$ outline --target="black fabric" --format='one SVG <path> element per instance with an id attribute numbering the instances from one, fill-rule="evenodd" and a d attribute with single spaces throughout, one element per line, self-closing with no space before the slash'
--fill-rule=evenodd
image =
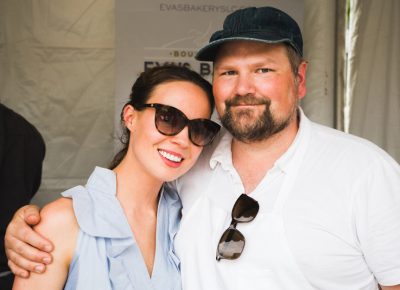
<path id="1" fill-rule="evenodd" d="M 9 274 L 9 275 L 2 277 L 0 277 L 0 289 L 3 290 L 11 290 L 12 288 L 13 283 L 14 279 L 14 275 L 13 274 Z"/>
<path id="2" fill-rule="evenodd" d="M 42 164 L 45 154 L 45 144 L 43 138 L 35 127 L 18 114 L 1 104 L 0 105 L 0 228 L 1 232 L 0 251 L 0 272 L 8 271 L 7 261 L 4 248 L 4 236 L 6 228 L 16 210 L 22 206 L 28 204 L 40 186 L 41 180 Z M 0 279 L 4 283 L 11 278 L 10 277 Z M 7 288 L 0 287 L 1 290 L 7 290 Z"/>

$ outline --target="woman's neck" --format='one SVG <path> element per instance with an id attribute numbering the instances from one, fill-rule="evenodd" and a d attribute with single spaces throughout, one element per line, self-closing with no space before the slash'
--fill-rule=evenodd
<path id="1" fill-rule="evenodd" d="M 137 163 L 128 156 L 127 155 L 113 171 L 115 171 L 117 183 L 117 197 L 123 207 L 130 210 L 134 210 L 138 208 L 142 210 L 156 210 L 158 202 L 158 194 L 162 186 L 163 182 L 145 173 L 143 169 L 139 167 Z"/>
<path id="2" fill-rule="evenodd" d="M 157 213 L 158 207 L 159 192 L 163 182 L 145 173 L 145 172 L 133 158 L 126 156 L 118 166 L 114 170 L 117 181 L 117 197 L 123 209 L 131 229 L 141 253 L 149 275 L 151 278 L 153 270 L 155 258 L 156 246 Z"/>

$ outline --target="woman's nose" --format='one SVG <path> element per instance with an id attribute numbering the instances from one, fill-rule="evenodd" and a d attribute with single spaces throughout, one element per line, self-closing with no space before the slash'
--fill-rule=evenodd
<path id="1" fill-rule="evenodd" d="M 188 126 L 185 126 L 179 133 L 173 136 L 170 136 L 171 140 L 171 142 L 175 143 L 184 148 L 188 147 L 191 141 L 190 142 L 189 134 L 189 130 Z"/>

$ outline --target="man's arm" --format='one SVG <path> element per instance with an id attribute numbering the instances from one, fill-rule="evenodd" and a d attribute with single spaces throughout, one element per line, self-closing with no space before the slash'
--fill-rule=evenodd
<path id="1" fill-rule="evenodd" d="M 40 221 L 40 216 L 38 207 L 30 204 L 19 209 L 15 214 L 7 229 L 5 236 L 5 247 L 7 256 L 9 260 L 8 265 L 14 274 L 20 277 L 25 278 L 29 277 L 30 272 L 41 273 L 45 272 L 46 265 L 52 263 L 52 256 L 50 253 L 53 249 L 53 244 L 31 228 L 31 226 L 37 225 Z"/>
<path id="2" fill-rule="evenodd" d="M 380 288 L 383 290 L 400 290 L 400 285 L 390 286 L 381 286 L 380 284 Z"/>

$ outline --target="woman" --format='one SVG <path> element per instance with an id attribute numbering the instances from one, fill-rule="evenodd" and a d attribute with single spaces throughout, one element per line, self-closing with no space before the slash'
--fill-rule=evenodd
<path id="1" fill-rule="evenodd" d="M 163 183 L 173 180 L 185 173 L 193 166 L 202 151 L 202 147 L 211 143 L 220 127 L 209 119 L 214 105 L 211 85 L 196 73 L 188 69 L 172 66 L 166 66 L 152 69 L 141 74 L 133 86 L 129 102 L 124 106 L 121 115 L 125 136 L 122 140 L 125 146 L 115 157 L 110 170 L 97 167 L 90 177 L 85 187 L 79 186 L 62 193 L 63 197 L 44 207 L 42 211 L 42 221 L 35 229 L 52 240 L 55 246 L 54 261 L 48 268 L 45 274 L 31 274 L 29 279 L 16 278 L 13 289 L 97 289 L 180 289 L 179 262 L 173 251 L 172 242 L 178 227 L 180 212 L 180 203 L 178 195 Z"/>

